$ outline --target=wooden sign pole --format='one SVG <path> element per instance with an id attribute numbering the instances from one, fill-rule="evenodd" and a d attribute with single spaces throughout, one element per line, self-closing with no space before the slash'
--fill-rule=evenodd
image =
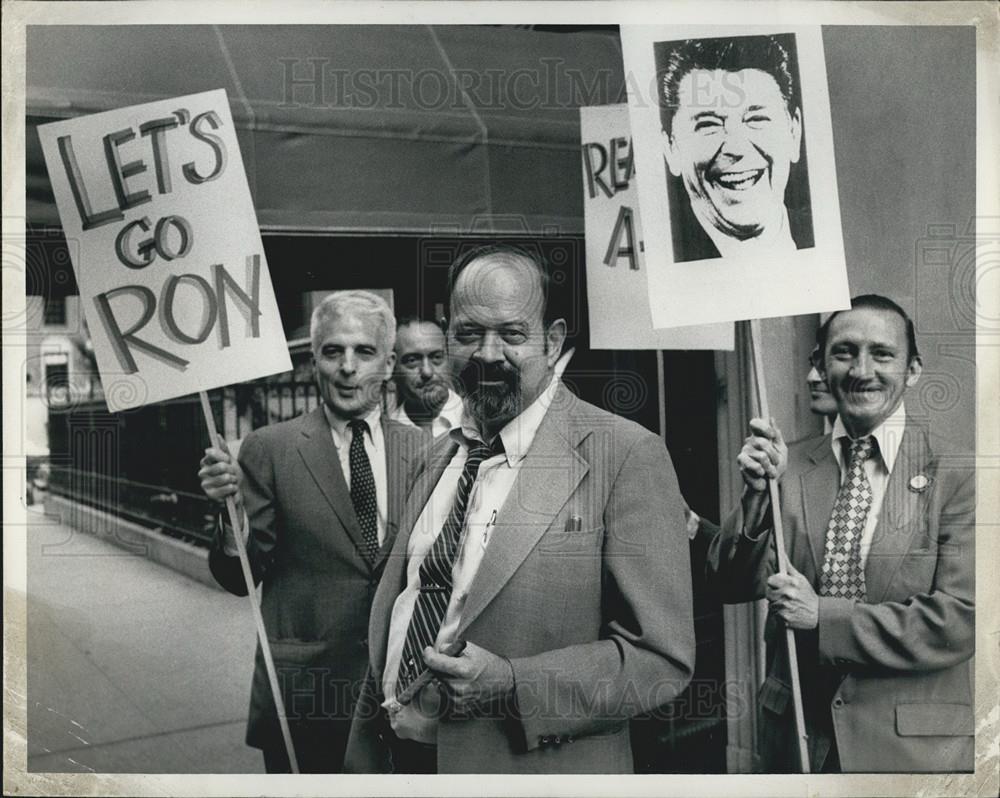
<path id="1" fill-rule="evenodd" d="M 793 629 L 786 627 L 786 640 L 791 681 L 794 716 L 801 767 L 801 772 L 809 774 L 810 768 L 806 731 L 804 720 L 795 635 Z M 770 416 L 766 390 L 761 344 L 760 319 L 751 319 L 748 328 L 759 417 L 770 423 Z M 777 553 L 779 574 L 788 574 L 787 555 L 784 540 L 778 485 L 776 480 L 768 480 L 774 528 L 774 542 Z"/>
<path id="2" fill-rule="evenodd" d="M 261 613 L 256 598 L 254 581 L 247 554 L 243 535 L 236 531 L 241 529 L 234 499 L 230 495 L 226 501 L 229 520 L 234 532 L 235 541 L 255 624 L 281 732 L 290 764 L 291 772 L 296 775 L 299 771 L 284 705 L 268 640 Z M 215 446 L 219 445 L 219 439 L 213 413 L 207 395 L 204 390 L 199 392 L 200 399 L 211 442 Z"/>

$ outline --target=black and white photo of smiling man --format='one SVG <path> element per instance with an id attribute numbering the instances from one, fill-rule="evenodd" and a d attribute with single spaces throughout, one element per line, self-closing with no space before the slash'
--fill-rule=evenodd
<path id="1" fill-rule="evenodd" d="M 675 263 L 748 254 L 752 251 L 789 252 L 814 246 L 803 133 L 803 117 L 793 34 L 692 39 L 655 43 L 663 151 L 668 169 L 668 192 Z"/>

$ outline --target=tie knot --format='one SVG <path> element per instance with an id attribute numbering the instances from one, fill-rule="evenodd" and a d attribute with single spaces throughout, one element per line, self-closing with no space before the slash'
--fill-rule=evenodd
<path id="1" fill-rule="evenodd" d="M 363 437 L 364 433 L 368 431 L 368 425 L 366 421 L 362 419 L 353 419 L 347 424 L 352 431 L 353 437 Z"/>
<path id="2" fill-rule="evenodd" d="M 488 445 L 482 441 L 472 440 L 468 440 L 469 450 L 468 459 L 480 462 L 496 455 L 505 454 L 505 449 L 501 438 L 498 434 L 492 443 Z"/>
<path id="3" fill-rule="evenodd" d="M 850 441 L 850 458 L 851 462 L 865 462 L 872 454 L 875 447 L 875 441 L 872 435 Z"/>

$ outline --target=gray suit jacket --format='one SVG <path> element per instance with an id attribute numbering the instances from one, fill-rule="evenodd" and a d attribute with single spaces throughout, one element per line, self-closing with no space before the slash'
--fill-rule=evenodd
<path id="1" fill-rule="evenodd" d="M 956 452 L 909 420 L 887 487 L 865 569 L 866 599 L 862 602 L 820 596 L 818 630 L 796 633 L 800 674 L 813 770 L 823 761 L 834 738 L 844 772 L 964 771 L 973 769 L 973 714 L 971 668 L 974 645 L 974 558 L 975 484 L 971 456 Z M 785 540 L 790 562 L 818 589 L 826 532 L 841 477 L 828 435 L 793 445 L 780 487 Z M 761 716 L 760 741 L 761 767 L 768 772 L 798 770 L 783 625 L 770 615 L 765 632 L 768 648 L 768 675 L 760 693 Z M 739 507 L 727 520 L 709 552 L 709 574 L 728 603 L 763 597 L 767 577 L 775 572 L 771 534 L 762 534 L 755 540 L 742 533 L 743 513 Z M 760 532 L 770 532 L 770 512 Z"/>
<path id="2" fill-rule="evenodd" d="M 471 589 L 457 635 L 510 660 L 514 671 L 516 708 L 472 718 L 443 717 L 438 728 L 438 772 L 560 773 L 633 772 L 627 719 L 672 700 L 685 688 L 692 674 L 695 650 L 688 545 L 683 505 L 670 458 L 660 439 L 641 427 L 585 403 L 561 386 L 543 421 L 504 506 Z M 409 533 L 454 451 L 452 442 L 444 439 L 416 481 L 373 606 L 370 626 L 371 672 L 357 709 L 345 762 L 347 772 L 381 772 L 389 768 L 383 741 L 389 732 L 379 705 L 392 605 L 404 587 Z"/>
<path id="3" fill-rule="evenodd" d="M 322 407 L 305 415 L 251 432 L 240 447 L 239 460 L 244 473 L 243 496 L 251 527 L 247 548 L 255 582 L 263 582 L 261 608 L 294 739 L 330 734 L 330 725 L 348 721 L 368 663 L 367 625 L 370 606 L 383 565 L 395 539 L 403 499 L 408 491 L 412 470 L 427 446 L 418 430 L 384 419 L 388 488 L 387 535 L 380 552 L 373 561 L 363 554 L 363 536 Z M 258 645 L 246 741 L 252 746 L 282 745 L 263 660 Z M 210 555 L 210 568 L 218 583 L 234 594 L 247 595 L 238 558 L 225 556 L 219 540 Z"/>

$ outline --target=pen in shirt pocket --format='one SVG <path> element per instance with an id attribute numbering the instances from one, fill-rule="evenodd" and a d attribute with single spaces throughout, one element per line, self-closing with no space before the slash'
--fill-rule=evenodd
<path id="1" fill-rule="evenodd" d="M 496 508 L 492 512 L 489 520 L 484 527 L 482 541 L 483 549 L 487 546 L 491 532 L 496 525 L 497 515 L 498 514 Z"/>

